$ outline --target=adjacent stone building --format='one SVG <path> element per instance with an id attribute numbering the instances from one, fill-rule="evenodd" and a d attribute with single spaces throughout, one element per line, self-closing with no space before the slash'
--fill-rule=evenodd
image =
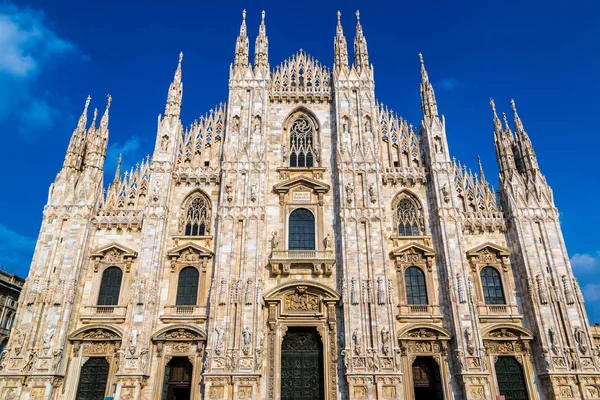
<path id="1" fill-rule="evenodd" d="M 492 105 L 493 136 L 500 173 L 499 199 L 481 170 L 473 174 L 450 156 L 445 127 L 421 56 L 421 122 L 416 128 L 375 98 L 373 71 L 358 13 L 352 64 L 338 13 L 332 70 L 301 50 L 272 70 L 263 12 L 251 64 L 245 12 L 230 73 L 228 100 L 188 126 L 179 119 L 183 93 L 181 57 L 168 92 L 165 113 L 158 117 L 154 153 L 127 172 L 118 171 L 105 192 L 103 165 L 107 148 L 110 98 L 104 115 L 88 124 L 89 97 L 67 149 L 64 164 L 51 187 L 32 264 L 9 344 L 0 361 L 0 398 L 5 399 L 179 399 L 492 399 L 501 394 L 510 399 L 600 399 L 600 362 L 578 285 L 571 269 L 551 191 L 539 167 L 534 150 L 513 102 L 513 126 Z"/>
<path id="2" fill-rule="evenodd" d="M 0 269 L 0 353 L 4 350 L 7 344 L 16 314 L 19 297 L 25 281 L 24 279 L 18 276 Z"/>

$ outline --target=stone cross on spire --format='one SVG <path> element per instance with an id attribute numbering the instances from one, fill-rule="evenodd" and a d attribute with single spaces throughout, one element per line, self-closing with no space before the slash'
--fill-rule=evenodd
<path id="1" fill-rule="evenodd" d="M 348 66 L 348 57 L 347 42 L 343 32 L 343 28 L 341 22 L 341 12 L 337 10 L 337 20 L 336 35 L 334 39 L 334 65 L 336 69 Z"/>
<path id="2" fill-rule="evenodd" d="M 259 27 L 259 33 L 256 39 L 255 44 L 255 54 L 254 61 L 256 70 L 261 70 L 264 72 L 268 73 L 269 69 L 268 58 L 268 39 L 266 35 L 265 16 L 265 12 L 263 9 L 261 23 Z"/>

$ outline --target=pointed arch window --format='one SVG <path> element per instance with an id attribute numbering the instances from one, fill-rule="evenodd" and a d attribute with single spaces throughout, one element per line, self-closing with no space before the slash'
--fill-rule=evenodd
<path id="1" fill-rule="evenodd" d="M 114 266 L 108 268 L 103 272 L 97 305 L 102 306 L 114 306 L 118 305 L 119 298 L 122 279 L 122 270 L 119 268 Z"/>
<path id="2" fill-rule="evenodd" d="M 294 210 L 290 215 L 289 220 L 289 225 L 288 250 L 315 250 L 315 222 L 314 215 L 309 210 L 302 208 Z"/>
<path id="3" fill-rule="evenodd" d="M 406 295 L 407 299 L 407 304 L 412 305 L 427 305 L 428 303 L 425 276 L 423 270 L 415 266 L 413 266 L 406 269 L 405 274 Z"/>
<path id="4" fill-rule="evenodd" d="M 501 280 L 500 274 L 497 269 L 489 266 L 483 268 L 480 273 L 481 281 L 486 306 L 487 305 L 506 304 Z"/>
<path id="5" fill-rule="evenodd" d="M 185 267 L 179 274 L 178 286 L 176 300 L 176 305 L 197 305 L 198 286 L 199 274 L 197 269 L 193 267 Z"/>
<path id="6" fill-rule="evenodd" d="M 291 123 L 290 132 L 290 167 L 295 167 L 310 168 L 314 166 L 314 162 L 316 158 L 314 138 L 314 129 L 313 124 L 306 115 L 301 115 Z"/>
<path id="7" fill-rule="evenodd" d="M 184 232 L 186 236 L 201 236 L 206 235 L 209 230 L 208 228 L 210 221 L 210 212 L 208 200 L 203 196 L 198 196 L 192 200 L 189 204 L 185 214 L 185 230 Z"/>
<path id="8" fill-rule="evenodd" d="M 394 216 L 397 230 L 399 236 L 417 236 L 422 235 L 422 231 L 420 227 L 421 214 L 417 202 L 409 196 L 403 196 L 396 204 Z"/>

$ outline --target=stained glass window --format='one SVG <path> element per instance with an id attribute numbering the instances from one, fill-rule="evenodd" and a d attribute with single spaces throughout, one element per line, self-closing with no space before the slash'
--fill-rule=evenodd
<path id="1" fill-rule="evenodd" d="M 185 223 L 185 235 L 190 236 L 202 236 L 206 234 L 207 230 L 206 228 L 210 221 L 210 214 L 207 201 L 204 197 L 198 197 L 193 199 L 187 209 Z"/>
<path id="2" fill-rule="evenodd" d="M 419 220 L 420 214 L 415 201 L 408 197 L 403 197 L 397 202 L 395 213 L 395 218 L 399 236 L 417 236 L 421 234 L 419 226 Z"/>
<path id="3" fill-rule="evenodd" d="M 305 116 L 301 116 L 292 123 L 290 131 L 290 167 L 313 167 L 315 156 L 313 137 L 313 126 L 310 120 Z"/>

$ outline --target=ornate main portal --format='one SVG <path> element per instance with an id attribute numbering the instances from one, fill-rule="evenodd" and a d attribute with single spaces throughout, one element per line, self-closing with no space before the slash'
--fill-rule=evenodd
<path id="1" fill-rule="evenodd" d="M 336 305 L 339 300 L 339 295 L 331 289 L 319 284 L 301 281 L 285 284 L 265 294 L 265 304 L 268 310 L 268 379 L 266 398 L 286 400 L 328 400 L 337 399 L 337 344 Z"/>

